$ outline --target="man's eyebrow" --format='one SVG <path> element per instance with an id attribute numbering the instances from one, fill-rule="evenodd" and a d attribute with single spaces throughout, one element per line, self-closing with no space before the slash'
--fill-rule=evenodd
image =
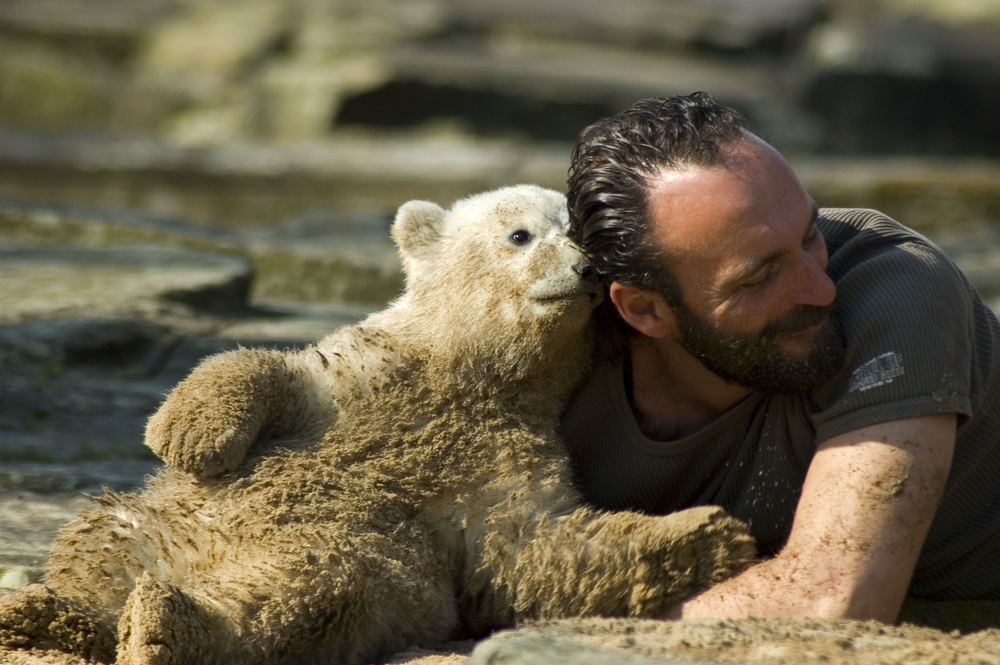
<path id="1" fill-rule="evenodd" d="M 749 259 L 746 264 L 730 277 L 727 281 L 727 283 L 734 285 L 745 279 L 749 278 L 769 264 L 777 260 L 784 252 L 784 250 L 775 250 L 775 251 L 756 259 Z M 813 201 L 811 205 L 810 221 L 803 236 L 803 241 L 811 236 L 816 230 L 819 217 L 819 206 Z"/>

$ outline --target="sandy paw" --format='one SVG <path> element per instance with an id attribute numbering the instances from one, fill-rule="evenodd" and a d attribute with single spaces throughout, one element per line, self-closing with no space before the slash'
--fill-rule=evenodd
<path id="1" fill-rule="evenodd" d="M 129 596 L 118 625 L 118 650 L 116 664 L 121 665 L 181 665 L 190 662 L 191 647 L 197 647 L 191 641 L 190 631 L 198 626 L 198 610 L 194 602 L 179 589 L 154 579 L 148 572 L 137 580 L 135 588 Z"/>
<path id="2" fill-rule="evenodd" d="M 114 636 L 109 628 L 87 614 L 84 609 L 67 599 L 61 597 L 43 584 L 31 584 L 0 600 L 0 646 L 16 648 L 49 649 L 74 654 L 90 660 L 109 662 L 114 658 Z"/>

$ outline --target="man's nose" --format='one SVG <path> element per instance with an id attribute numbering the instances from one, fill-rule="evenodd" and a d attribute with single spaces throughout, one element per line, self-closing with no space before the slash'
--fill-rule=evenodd
<path id="1" fill-rule="evenodd" d="M 833 303 L 836 293 L 836 288 L 833 282 L 827 274 L 825 268 L 825 262 L 818 261 L 810 255 L 805 254 L 795 277 L 796 281 L 793 287 L 794 304 L 821 307 L 825 307 Z"/>

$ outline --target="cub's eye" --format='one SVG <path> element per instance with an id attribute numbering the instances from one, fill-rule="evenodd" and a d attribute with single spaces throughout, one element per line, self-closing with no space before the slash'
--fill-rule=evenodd
<path id="1" fill-rule="evenodd" d="M 528 230 L 520 229 L 513 232 L 510 236 L 510 240 L 516 245 L 521 246 L 525 245 L 531 241 L 532 237 L 531 233 Z"/>

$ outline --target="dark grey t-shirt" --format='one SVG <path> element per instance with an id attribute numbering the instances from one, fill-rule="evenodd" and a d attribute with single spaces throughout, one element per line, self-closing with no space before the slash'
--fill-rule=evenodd
<path id="1" fill-rule="evenodd" d="M 835 314 L 846 344 L 846 364 L 837 377 L 810 393 L 789 395 L 752 394 L 703 430 L 680 440 L 661 442 L 646 439 L 636 424 L 626 396 L 621 362 L 600 362 L 570 403 L 561 427 L 584 497 L 599 507 L 661 513 L 695 505 L 718 504 L 749 524 L 763 555 L 778 552 L 787 537 L 805 474 L 817 443 L 859 427 L 901 418 L 938 413 L 959 413 L 958 441 L 945 493 L 920 556 L 910 590 L 912 596 L 931 599 L 1000 599 L 1000 325 L 954 264 L 928 240 L 875 211 L 823 209 L 818 224 L 831 254 L 827 271 L 837 286 Z"/>

